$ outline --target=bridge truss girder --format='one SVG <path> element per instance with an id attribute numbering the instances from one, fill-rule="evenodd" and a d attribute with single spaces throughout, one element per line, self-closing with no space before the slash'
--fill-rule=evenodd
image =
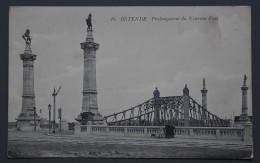
<path id="1" fill-rule="evenodd" d="M 143 103 L 131 108 L 105 117 L 107 121 L 108 125 L 127 126 L 160 126 L 169 125 L 180 126 L 184 126 L 184 115 L 183 96 L 170 96 L 168 97 L 162 97 L 156 98 L 158 99 L 153 98 Z M 222 119 L 215 115 L 211 113 L 200 105 L 194 100 L 189 96 L 189 126 L 212 127 L 226 127 L 230 126 L 230 122 Z"/>

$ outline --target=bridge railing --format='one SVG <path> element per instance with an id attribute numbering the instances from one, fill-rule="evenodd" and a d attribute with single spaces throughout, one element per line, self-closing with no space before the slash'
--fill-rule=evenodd
<path id="1" fill-rule="evenodd" d="M 160 126 L 112 126 L 90 125 L 76 125 L 74 134 L 79 135 L 105 135 L 110 136 L 133 137 L 147 137 L 145 138 L 154 137 L 159 137 L 160 135 L 165 138 L 165 128 Z M 243 140 L 244 138 L 244 129 L 240 127 L 175 127 L 174 134 L 176 139 L 180 138 L 209 139 L 214 139 L 235 140 Z"/>

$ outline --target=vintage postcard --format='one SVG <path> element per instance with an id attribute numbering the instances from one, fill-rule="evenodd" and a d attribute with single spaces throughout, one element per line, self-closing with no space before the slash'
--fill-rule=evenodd
<path id="1" fill-rule="evenodd" d="M 191 158 L 222 159 L 253 159 L 252 119 L 252 89 L 251 58 L 251 10 L 250 6 L 172 7 L 25 7 L 12 6 L 9 12 L 9 92 L 8 125 L 8 147 L 7 152 L 9 158 L 43 158 L 50 157 L 99 158 Z"/>

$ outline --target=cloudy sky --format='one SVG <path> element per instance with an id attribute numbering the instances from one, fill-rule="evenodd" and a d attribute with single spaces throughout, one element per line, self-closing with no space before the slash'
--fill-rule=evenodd
<path id="1" fill-rule="evenodd" d="M 251 95 L 251 18 L 250 7 L 10 7 L 9 27 L 9 121 L 14 121 L 21 111 L 22 99 L 22 82 L 23 76 L 22 61 L 19 56 L 24 51 L 25 43 L 21 36 L 28 27 L 31 31 L 32 43 L 32 52 L 38 56 L 34 63 L 36 104 L 37 110 L 41 109 L 43 118 L 48 118 L 48 105 L 53 103 L 52 91 L 54 86 L 62 86 L 61 90 L 56 99 L 56 108 L 63 107 L 63 118 L 71 122 L 81 113 L 83 81 L 83 52 L 79 44 L 85 40 L 87 26 L 85 20 L 90 12 L 92 13 L 93 35 L 96 43 L 101 44 L 97 54 L 97 83 L 99 112 L 103 115 L 108 115 L 131 107 L 141 103 L 153 96 L 152 92 L 157 86 L 162 96 L 173 96 L 181 95 L 185 84 L 187 84 L 192 98 L 201 103 L 202 78 L 206 78 L 208 93 L 208 110 L 213 113 L 223 118 L 230 118 L 234 111 L 235 115 L 241 115 L 241 88 L 244 74 L 248 75 L 249 95 L 249 114 L 252 114 Z M 211 16 L 218 17 L 218 21 L 201 20 L 151 21 L 152 17 L 162 18 L 183 17 L 208 17 Z M 146 22 L 130 22 L 120 21 L 121 17 L 141 17 L 148 17 Z M 112 16 L 117 20 L 111 21 Z"/>

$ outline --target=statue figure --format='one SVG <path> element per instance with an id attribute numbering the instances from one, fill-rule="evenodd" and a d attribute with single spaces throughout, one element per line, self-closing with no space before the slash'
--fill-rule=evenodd
<path id="1" fill-rule="evenodd" d="M 23 38 L 26 42 L 27 43 L 31 42 L 32 39 L 29 34 L 30 34 L 30 30 L 28 28 L 26 31 L 22 36 Z"/>
<path id="2" fill-rule="evenodd" d="M 91 16 L 92 18 L 91 12 L 88 17 L 88 19 L 86 19 L 86 24 L 87 22 L 88 29 L 92 29 L 92 23 Z"/>
<path id="3" fill-rule="evenodd" d="M 244 75 L 244 82 L 243 84 L 245 87 L 246 83 L 247 77 L 248 76 Z"/>

